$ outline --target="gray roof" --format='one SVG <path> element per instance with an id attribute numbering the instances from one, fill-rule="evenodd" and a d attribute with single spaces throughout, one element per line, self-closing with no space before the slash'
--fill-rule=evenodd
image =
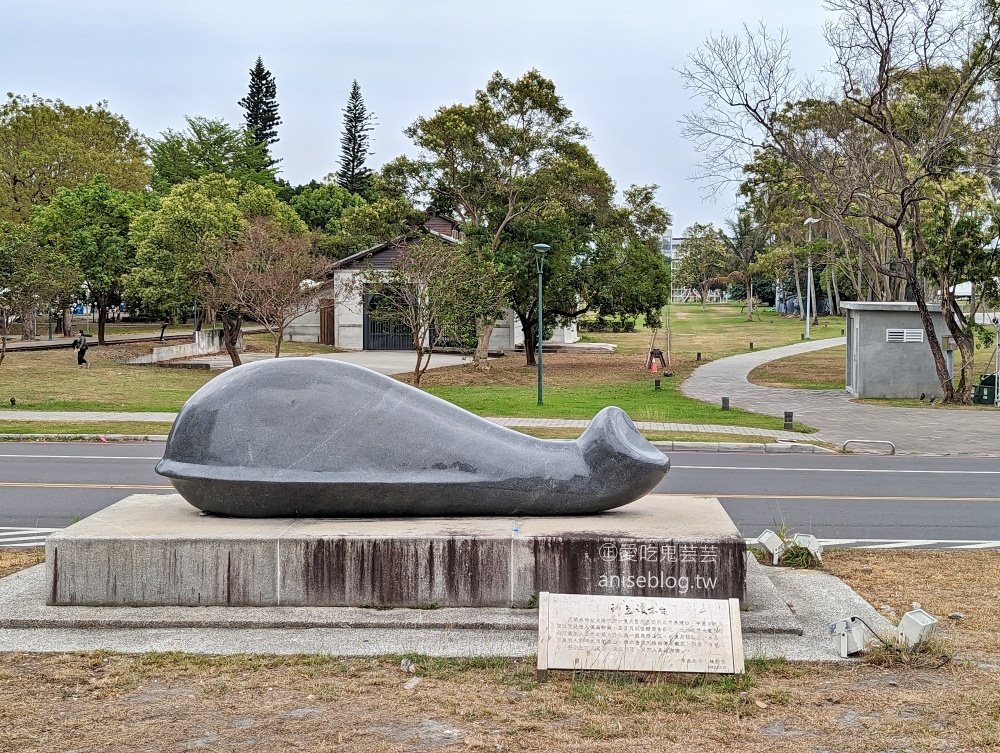
<path id="1" fill-rule="evenodd" d="M 856 301 L 841 301 L 840 307 L 844 309 L 863 311 L 906 312 L 918 312 L 917 303 L 904 301 L 900 302 Z M 939 313 L 941 309 L 940 305 L 936 304 L 927 304 L 927 309 L 932 313 Z"/>

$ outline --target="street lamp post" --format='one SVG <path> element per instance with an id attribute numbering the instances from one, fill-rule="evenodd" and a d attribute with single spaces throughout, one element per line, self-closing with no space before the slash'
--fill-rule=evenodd
<path id="1" fill-rule="evenodd" d="M 807 274 L 806 309 L 806 320 L 805 339 L 810 341 L 810 327 L 812 316 L 811 307 L 813 284 L 813 276 L 811 252 L 811 247 L 808 254 Z M 808 242 L 811 246 L 812 236 L 812 226 L 820 221 L 820 219 L 812 217 L 805 219 L 804 223 L 807 227 L 808 235 Z"/>
<path id="2" fill-rule="evenodd" d="M 538 319 L 537 328 L 538 332 L 537 349 L 537 403 L 540 407 L 543 403 L 543 363 L 542 359 L 543 341 L 543 274 L 545 257 L 551 246 L 544 244 L 536 244 L 532 247 L 535 252 L 535 260 L 538 284 L 537 303 Z"/>

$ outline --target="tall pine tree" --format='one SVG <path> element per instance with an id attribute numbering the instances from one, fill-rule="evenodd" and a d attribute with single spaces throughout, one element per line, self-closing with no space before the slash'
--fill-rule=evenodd
<path id="1" fill-rule="evenodd" d="M 365 161 L 372 153 L 369 147 L 369 134 L 376 124 L 375 115 L 367 110 L 357 81 L 354 80 L 346 108 L 344 110 L 344 131 L 341 138 L 341 155 L 337 177 L 338 184 L 354 194 L 368 199 L 372 171 L 365 166 Z"/>
<path id="2" fill-rule="evenodd" d="M 269 167 L 274 166 L 278 161 L 270 157 L 269 145 L 278 142 L 277 127 L 281 122 L 278 112 L 278 103 L 276 97 L 276 82 L 271 73 L 265 68 L 261 57 L 258 57 L 255 65 L 250 71 L 250 80 L 248 94 L 237 103 L 243 108 L 246 126 L 256 142 L 268 150 Z"/>

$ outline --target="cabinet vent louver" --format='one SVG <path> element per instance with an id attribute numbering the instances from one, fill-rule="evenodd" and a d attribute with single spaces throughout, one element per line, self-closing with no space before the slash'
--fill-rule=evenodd
<path id="1" fill-rule="evenodd" d="M 921 329 L 886 329 L 886 343 L 920 343 L 924 342 L 924 331 Z"/>

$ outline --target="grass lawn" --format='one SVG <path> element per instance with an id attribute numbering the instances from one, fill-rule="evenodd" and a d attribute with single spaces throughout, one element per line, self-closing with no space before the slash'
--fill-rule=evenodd
<path id="1" fill-rule="evenodd" d="M 494 362 L 492 370 L 483 373 L 465 365 L 427 371 L 421 386 L 428 391 L 480 415 L 558 418 L 590 418 L 607 405 L 618 405 L 637 421 L 717 424 L 782 430 L 782 419 L 738 410 L 722 411 L 721 407 L 682 396 L 678 384 L 698 365 L 697 352 L 705 361 L 748 351 L 750 341 L 756 349 L 797 343 L 801 324 L 798 319 L 783 318 L 766 311 L 747 323 L 738 305 L 715 305 L 703 313 L 698 305 L 675 305 L 671 307 L 671 370 L 675 376 L 663 378 L 660 392 L 653 391 L 652 377 L 643 367 L 652 336 L 647 330 L 631 333 L 588 333 L 588 341 L 615 343 L 618 347 L 615 354 L 593 355 L 550 354 L 544 357 L 545 378 L 544 406 L 536 406 L 535 367 L 524 367 L 524 356 L 513 353 Z M 816 337 L 840 337 L 840 319 L 832 319 L 813 329 Z M 665 335 L 658 335 L 656 346 L 666 351 Z M 796 430 L 809 431 L 810 427 L 796 423 Z"/>
<path id="2" fill-rule="evenodd" d="M 343 658 L 334 655 L 266 656 L 208 656 L 173 653 L 117 654 L 104 651 L 69 654 L 10 653 L 0 656 L 0 737 L 11 751 L 110 750 L 144 749 L 367 751 L 459 750 L 585 752 L 732 750 L 789 753 L 808 751 L 1000 751 L 1000 619 L 995 604 L 1000 552 L 858 551 L 831 551 L 826 558 L 826 569 L 844 578 L 876 607 L 889 603 L 900 615 L 914 599 L 942 620 L 938 629 L 953 658 L 943 668 L 797 662 L 750 660 L 744 676 L 597 674 L 550 672 L 550 682 L 536 683 L 533 659 L 441 659 L 413 656 L 415 675 L 401 672 L 399 656 Z M 40 562 L 41 552 L 0 550 L 0 575 Z M 956 610 L 967 614 L 964 620 L 950 621 L 944 615 Z M 421 681 L 409 690 L 403 686 L 415 676 Z"/>
<path id="3" fill-rule="evenodd" d="M 76 366 L 76 354 L 69 349 L 34 352 L 10 352 L 0 367 L 0 407 L 8 407 L 9 397 L 16 397 L 18 408 L 26 410 L 73 411 L 134 411 L 177 412 L 192 393 L 214 376 L 208 372 L 194 370 L 122 365 L 119 361 L 149 351 L 149 346 L 138 345 L 93 347 L 86 354 L 92 368 L 82 370 Z"/>
<path id="4" fill-rule="evenodd" d="M 733 433 L 697 432 L 663 432 L 643 431 L 642 434 L 651 441 L 741 442 L 770 443 L 776 442 L 773 438 Z M 535 437 L 547 439 L 576 439 L 583 433 L 584 429 L 568 428 L 538 427 L 509 427 L 514 430 Z"/>
<path id="5" fill-rule="evenodd" d="M 615 355 L 548 355 L 545 359 L 545 406 L 535 405 L 535 370 L 524 366 L 524 356 L 513 353 L 498 361 L 486 373 L 463 366 L 429 370 L 422 385 L 428 391 L 482 415 L 533 417 L 590 418 L 606 405 L 619 405 L 635 420 L 742 426 L 782 429 L 782 420 L 737 410 L 722 412 L 720 407 L 685 398 L 676 387 L 697 365 L 696 353 L 705 361 L 748 350 L 751 341 L 756 349 L 798 342 L 803 323 L 764 312 L 748 323 L 737 305 L 715 305 L 703 313 L 698 305 L 673 305 L 670 312 L 672 339 L 672 377 L 663 377 L 663 390 L 654 393 L 651 375 L 642 368 L 652 333 L 645 331 L 621 334 L 595 333 L 588 338 L 619 345 Z M 150 345 L 93 347 L 88 354 L 92 369 L 78 370 L 70 350 L 11 353 L 0 369 L 0 407 L 13 397 L 24 410 L 111 411 L 177 411 L 194 391 L 216 375 L 205 371 L 124 366 L 117 362 L 149 350 Z M 301 355 L 335 351 L 327 346 L 303 343 L 283 343 L 283 353 Z M 269 335 L 249 335 L 245 340 L 250 351 L 269 352 L 273 346 Z M 831 319 L 812 329 L 816 337 L 839 336 L 841 319 Z M 659 335 L 656 346 L 665 349 L 665 336 Z"/>
<path id="6" fill-rule="evenodd" d="M 70 411 L 177 412 L 190 395 L 219 373 L 189 369 L 174 369 L 151 366 L 128 366 L 119 362 L 147 352 L 158 343 L 90 347 L 87 356 L 92 368 L 80 369 L 76 364 L 76 354 L 70 349 L 29 352 L 9 352 L 0 369 L 0 408 L 8 407 L 10 397 L 16 398 L 18 408 L 26 410 Z M 283 342 L 282 352 L 289 355 L 335 352 L 332 347 L 309 343 Z M 247 335 L 245 344 L 249 352 L 273 352 L 273 342 L 269 335 Z"/>
<path id="7" fill-rule="evenodd" d="M 79 435 L 86 434 L 157 435 L 166 435 L 170 431 L 171 423 L 155 422 L 63 422 L 40 421 L 14 421 L 0 420 L 0 434 L 68 434 Z"/>

